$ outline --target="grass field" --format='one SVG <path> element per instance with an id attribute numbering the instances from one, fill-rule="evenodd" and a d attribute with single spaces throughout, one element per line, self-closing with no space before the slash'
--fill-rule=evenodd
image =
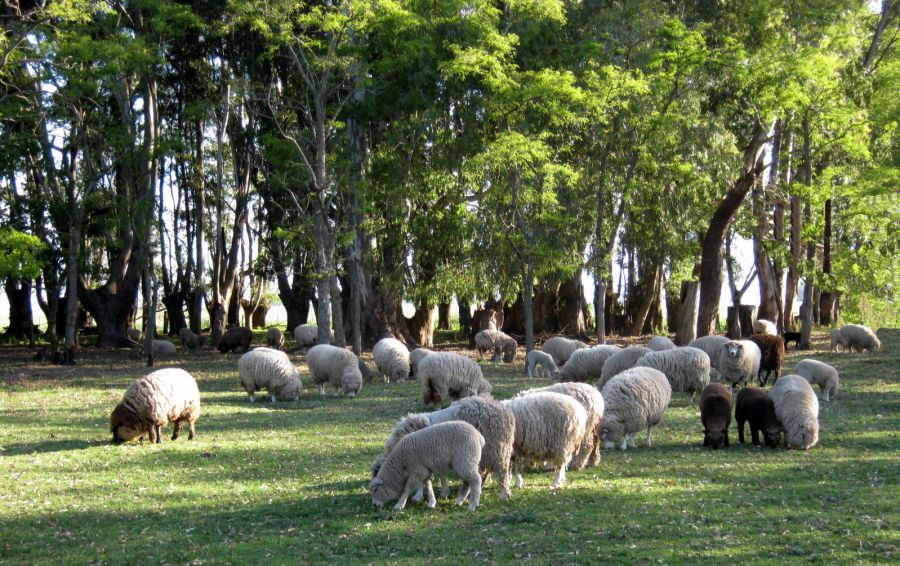
<path id="1" fill-rule="evenodd" d="M 812 356 L 837 366 L 843 389 L 831 403 L 820 406 L 820 443 L 808 452 L 739 447 L 732 427 L 732 449 L 703 450 L 699 410 L 678 393 L 654 435 L 654 447 L 604 453 L 600 467 L 571 473 L 563 490 L 550 492 L 551 474 L 532 471 L 511 501 L 499 502 L 497 482 L 488 482 L 480 507 L 474 514 L 443 499 L 433 511 L 412 502 L 404 512 L 378 512 L 368 497 L 369 466 L 394 423 L 407 412 L 423 410 L 416 384 L 369 384 L 356 399 L 319 397 L 308 383 L 298 403 L 249 403 L 237 384 L 236 354 L 225 356 L 212 352 L 182 356 L 159 365 L 181 365 L 198 379 L 203 405 L 196 441 L 111 445 L 107 417 L 128 383 L 146 371 L 121 352 L 82 352 L 77 368 L 33 365 L 25 348 L 0 348 L 0 562 L 22 564 L 145 564 L 362 563 L 437 564 L 530 562 L 542 564 L 620 562 L 659 563 L 895 563 L 899 560 L 900 484 L 900 337 L 888 338 L 879 354 L 829 354 L 820 335 L 816 352 L 788 353 L 788 372 L 799 358 Z M 523 376 L 521 356 L 513 366 L 481 364 L 499 399 L 525 388 L 550 383 Z"/>

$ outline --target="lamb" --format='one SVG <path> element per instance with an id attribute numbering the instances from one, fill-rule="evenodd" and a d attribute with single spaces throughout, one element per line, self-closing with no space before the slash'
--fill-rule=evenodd
<path id="1" fill-rule="evenodd" d="M 577 470 L 587 467 L 596 466 L 600 460 L 600 432 L 602 428 L 604 411 L 604 403 L 602 395 L 594 386 L 583 383 L 558 383 L 547 387 L 528 390 L 519 393 L 516 397 L 541 392 L 550 392 L 563 394 L 571 397 L 580 403 L 586 412 L 587 420 L 584 436 L 576 453 L 573 457 L 567 468 Z"/>
<path id="2" fill-rule="evenodd" d="M 625 370 L 633 368 L 642 356 L 653 351 L 645 346 L 629 346 L 615 353 L 606 360 L 603 365 L 600 379 L 598 383 L 598 388 L 602 388 L 611 378 Z"/>
<path id="3" fill-rule="evenodd" d="M 829 331 L 830 347 L 830 351 L 834 352 L 839 351 L 843 349 L 843 343 L 840 328 L 834 328 Z"/>
<path id="4" fill-rule="evenodd" d="M 267 345 L 275 349 L 280 350 L 284 350 L 285 339 L 283 334 L 279 328 L 271 327 L 266 330 L 266 341 Z"/>
<path id="5" fill-rule="evenodd" d="M 257 390 L 266 389 L 271 398 L 272 403 L 276 402 L 276 398 L 286 401 L 297 401 L 302 390 L 302 385 L 299 373 L 296 368 L 291 362 L 287 354 L 279 350 L 262 347 L 258 347 L 242 355 L 238 362 L 240 383 L 248 395 L 251 402 L 255 400 L 254 394 Z"/>
<path id="6" fill-rule="evenodd" d="M 183 327 L 177 333 L 183 347 L 193 350 L 206 346 L 207 341 L 207 337 L 193 333 L 188 327 Z"/>
<path id="7" fill-rule="evenodd" d="M 727 337 L 719 335 L 708 335 L 696 339 L 690 342 L 687 346 L 697 348 L 706 352 L 710 359 L 711 371 L 711 381 L 720 381 L 719 363 L 722 350 L 726 344 L 731 340 Z"/>
<path id="8" fill-rule="evenodd" d="M 239 348 L 243 348 L 244 353 L 248 352 L 252 339 L 252 333 L 249 328 L 235 327 L 226 331 L 220 339 L 217 345 L 217 349 L 222 353 L 231 352 Z"/>
<path id="9" fill-rule="evenodd" d="M 562 368 L 574 351 L 589 347 L 583 342 L 560 336 L 553 336 L 544 343 L 542 350 L 546 353 L 552 356 L 554 362 L 558 367 Z"/>
<path id="10" fill-rule="evenodd" d="M 791 331 L 786 331 L 782 334 L 785 344 L 785 349 L 793 341 L 797 350 L 800 346 L 801 336 L 801 332 Z"/>
<path id="11" fill-rule="evenodd" d="M 451 421 L 431 426 L 404 436 L 390 452 L 369 487 L 374 505 L 380 508 L 393 499 L 398 499 L 395 509 L 402 511 L 410 494 L 423 486 L 427 494 L 427 506 L 432 509 L 437 505 L 430 477 L 436 474 L 442 476 L 452 470 L 462 478 L 463 486 L 456 499 L 456 504 L 460 506 L 471 493 L 469 511 L 475 511 L 479 505 L 482 484 L 478 466 L 486 439 L 470 424 L 460 421 Z"/>
<path id="12" fill-rule="evenodd" d="M 492 330 L 488 329 L 479 331 L 474 338 L 477 351 L 479 355 L 479 359 L 483 360 L 483 352 L 492 350 L 494 353 L 490 361 L 495 362 L 500 360 L 502 352 L 502 358 L 504 363 L 511 363 L 514 359 L 518 345 L 515 339 L 498 330 Z"/>
<path id="13" fill-rule="evenodd" d="M 373 349 L 373 355 L 376 366 L 384 377 L 386 382 L 404 382 L 410 374 L 410 353 L 406 345 L 394 338 L 388 337 L 380 340 L 376 343 Z"/>
<path id="14" fill-rule="evenodd" d="M 774 322 L 764 319 L 757 319 L 753 324 L 753 330 L 754 334 L 763 334 L 777 336 L 778 334 L 777 330 L 777 326 Z"/>
<path id="15" fill-rule="evenodd" d="M 613 355 L 621 351 L 618 346 L 610 345 L 601 345 L 575 351 L 554 378 L 558 381 L 566 381 L 587 382 L 599 379 L 605 362 Z"/>
<path id="16" fill-rule="evenodd" d="M 623 451 L 629 446 L 636 448 L 636 433 L 646 428 L 647 432 L 647 447 L 652 446 L 651 428 L 659 423 L 671 399 L 671 387 L 664 373 L 650 367 L 635 367 L 619 374 L 606 383 L 601 391 L 605 404 L 604 424 L 600 434 L 605 448 L 614 448 L 618 443 Z"/>
<path id="17" fill-rule="evenodd" d="M 753 334 L 748 339 L 756 344 L 759 348 L 761 353 L 760 364 L 757 376 L 759 380 L 760 385 L 766 386 L 770 373 L 774 371 L 776 381 L 780 376 L 785 354 L 785 347 L 783 338 L 777 335 L 763 334 Z M 764 378 L 761 376 L 763 371 L 767 372 Z"/>
<path id="18" fill-rule="evenodd" d="M 693 403 L 695 395 L 710 383 L 710 361 L 706 353 L 696 348 L 688 347 L 683 347 L 670 350 L 656 351 L 646 354 L 637 361 L 636 367 L 650 367 L 665 373 L 673 391 L 685 392 L 690 394 L 690 402 Z"/>
<path id="19" fill-rule="evenodd" d="M 672 340 L 667 337 L 663 336 L 654 336 L 648 341 L 647 346 L 650 349 L 654 351 L 660 351 L 669 350 L 677 348 L 677 346 Z"/>
<path id="20" fill-rule="evenodd" d="M 775 413 L 775 407 L 772 399 L 765 390 L 755 387 L 743 387 L 738 394 L 735 403 L 735 419 L 739 434 L 739 440 L 740 444 L 745 444 L 744 425 L 748 420 L 754 447 L 759 445 L 759 432 L 763 432 L 763 440 L 766 446 L 774 448 L 780 443 L 781 427 Z"/>
<path id="21" fill-rule="evenodd" d="M 416 348 L 410 352 L 409 356 L 410 362 L 410 376 L 418 378 L 417 368 L 420 361 L 428 355 L 434 353 L 432 350 L 424 348 Z"/>
<path id="22" fill-rule="evenodd" d="M 178 439 L 183 423 L 188 423 L 190 440 L 195 439 L 195 423 L 200 415 L 200 400 L 199 391 L 195 379 L 187 372 L 178 368 L 166 368 L 152 372 L 130 384 L 121 401 L 113 410 L 110 417 L 110 431 L 116 444 L 138 438 L 143 439 L 144 434 L 148 434 L 151 443 L 162 443 L 161 428 L 171 422 L 175 423 L 172 440 Z"/>
<path id="23" fill-rule="evenodd" d="M 177 352 L 176 346 L 172 343 L 166 340 L 161 340 L 154 339 L 152 342 L 152 351 L 154 356 L 165 355 L 175 355 Z"/>
<path id="24" fill-rule="evenodd" d="M 325 396 L 325 385 L 330 383 L 336 396 L 340 388 L 345 395 L 352 398 L 361 391 L 363 383 L 363 377 L 360 367 L 360 360 L 353 352 L 347 349 L 330 345 L 316 345 L 309 349 L 306 355 L 306 359 L 312 381 L 317 385 L 320 396 Z"/>
<path id="25" fill-rule="evenodd" d="M 464 356 L 446 352 L 437 352 L 427 356 L 420 362 L 417 370 L 418 374 L 418 379 L 422 385 L 424 403 L 437 407 L 441 406 L 446 400 L 454 400 L 482 393 L 490 393 L 492 388 L 490 383 L 484 379 L 480 366 L 472 360 Z"/>
<path id="26" fill-rule="evenodd" d="M 538 350 L 531 350 L 526 356 L 526 373 L 529 378 L 536 376 L 547 378 L 555 378 L 559 370 L 552 357 L 545 352 Z M 536 365 L 541 365 L 540 371 L 536 372 Z"/>
<path id="27" fill-rule="evenodd" d="M 729 439 L 728 430 L 731 419 L 732 397 L 728 388 L 719 383 L 713 383 L 704 387 L 701 393 L 700 404 L 700 416 L 704 429 L 704 440 L 703 445 L 716 449 L 723 447 L 729 447 Z"/>
<path id="28" fill-rule="evenodd" d="M 881 342 L 873 331 L 867 326 L 855 324 L 849 324 L 840 328 L 840 342 L 843 348 L 851 353 L 855 350 L 861 351 L 863 350 L 870 352 L 879 350 L 881 346 Z"/>
<path id="29" fill-rule="evenodd" d="M 300 348 L 307 348 L 317 344 L 318 336 L 318 326 L 311 324 L 301 324 L 294 328 L 294 336 Z M 334 331 L 331 329 L 330 338 L 330 343 L 334 344 Z"/>
<path id="30" fill-rule="evenodd" d="M 513 457 L 513 465 L 517 487 L 524 487 L 524 481 L 521 474 L 522 461 L 537 463 L 546 462 L 554 468 L 556 474 L 551 486 L 552 490 L 560 487 L 565 483 L 567 466 L 577 452 L 583 439 L 587 425 L 587 415 L 583 407 L 573 397 L 551 392 L 540 392 L 502 401 L 515 414 L 515 439 Z"/>
<path id="31" fill-rule="evenodd" d="M 390 452 L 400 439 L 410 433 L 432 425 L 453 420 L 464 421 L 474 426 L 485 438 L 480 464 L 483 481 L 491 474 L 495 474 L 501 489 L 500 500 L 507 499 L 510 495 L 509 487 L 510 467 L 515 437 L 515 418 L 510 409 L 487 395 L 469 397 L 456 401 L 447 408 L 429 413 L 411 414 L 401 420 L 394 428 L 384 447 L 384 453 L 377 458 L 371 467 L 374 478 Z M 445 478 L 442 477 L 442 497 L 447 497 L 447 492 Z M 421 500 L 421 495 L 417 494 L 414 500 Z"/>
<path id="32" fill-rule="evenodd" d="M 786 375 L 777 381 L 771 389 L 770 394 L 774 404 L 776 416 L 781 424 L 786 446 L 806 450 L 812 447 L 817 443 L 819 426 L 818 419 L 818 400 L 810 384 L 802 377 L 798 375 Z"/>
<path id="33" fill-rule="evenodd" d="M 796 373 L 805 379 L 812 385 L 819 385 L 825 402 L 830 402 L 830 397 L 837 394 L 839 387 L 839 378 L 837 370 L 832 366 L 823 362 L 812 359 L 804 359 L 797 363 L 795 369 Z"/>
<path id="34" fill-rule="evenodd" d="M 733 392 L 736 385 L 743 385 L 758 376 L 761 359 L 761 351 L 754 341 L 747 340 L 731 341 L 724 345 L 719 362 L 719 370 L 722 382 L 730 384 Z"/>

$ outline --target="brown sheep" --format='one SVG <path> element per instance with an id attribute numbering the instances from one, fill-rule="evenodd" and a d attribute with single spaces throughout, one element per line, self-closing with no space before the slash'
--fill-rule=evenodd
<path id="1" fill-rule="evenodd" d="M 227 330 L 223 335 L 217 344 L 217 348 L 221 353 L 232 352 L 241 346 L 245 354 L 248 351 L 252 338 L 252 333 L 249 329 L 241 327 L 235 327 Z"/>
<path id="2" fill-rule="evenodd" d="M 729 447 L 729 438 L 728 431 L 731 420 L 731 411 L 732 399 L 729 389 L 720 383 L 712 383 L 704 387 L 701 393 L 700 402 L 701 419 L 704 429 L 704 441 L 703 445 L 716 449 L 723 447 Z"/>
<path id="3" fill-rule="evenodd" d="M 785 354 L 785 344 L 784 340 L 781 336 L 765 334 L 753 334 L 748 339 L 754 342 L 759 348 L 761 352 L 761 357 L 758 375 L 758 379 L 761 386 L 766 386 L 770 373 L 775 372 L 775 379 L 773 383 L 780 377 Z M 764 370 L 766 373 L 765 378 L 761 377 Z"/>
<path id="4" fill-rule="evenodd" d="M 780 441 L 781 427 L 775 413 L 774 402 L 765 390 L 755 387 L 743 387 L 738 394 L 735 403 L 735 419 L 739 434 L 739 442 L 744 445 L 744 424 L 749 421 L 753 446 L 759 446 L 759 432 L 762 431 L 765 445 L 773 448 L 777 447 Z"/>

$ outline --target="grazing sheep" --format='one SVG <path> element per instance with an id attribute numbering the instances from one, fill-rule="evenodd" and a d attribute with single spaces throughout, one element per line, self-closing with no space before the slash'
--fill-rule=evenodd
<path id="1" fill-rule="evenodd" d="M 402 511 L 409 496 L 422 486 L 426 490 L 428 508 L 435 508 L 436 502 L 431 481 L 433 475 L 443 476 L 452 469 L 463 479 L 463 486 L 456 499 L 456 504 L 461 505 L 472 491 L 469 508 L 472 512 L 479 506 L 482 482 L 478 466 L 486 439 L 470 424 L 460 421 L 451 421 L 430 426 L 404 436 L 390 452 L 369 487 L 374 505 L 380 508 L 393 499 L 399 499 L 394 509 Z"/>
<path id="2" fill-rule="evenodd" d="M 316 345 L 309 349 L 306 355 L 306 359 L 312 381 L 317 385 L 320 396 L 325 396 L 325 385 L 330 383 L 336 396 L 341 388 L 344 394 L 352 398 L 361 390 L 363 383 L 363 377 L 360 367 L 360 360 L 353 352 L 347 349 L 330 345 Z"/>
<path id="3" fill-rule="evenodd" d="M 184 347 L 192 350 L 205 347 L 207 342 L 207 337 L 193 333 L 188 327 L 184 327 L 179 330 L 178 335 L 182 345 Z"/>
<path id="4" fill-rule="evenodd" d="M 284 335 L 280 329 L 273 327 L 269 327 L 266 332 L 266 341 L 267 345 L 275 349 L 280 350 L 284 349 L 285 340 Z"/>
<path id="5" fill-rule="evenodd" d="M 798 375 L 786 375 L 777 381 L 769 391 L 775 407 L 775 413 L 782 427 L 786 446 L 806 450 L 812 447 L 817 443 L 819 426 L 818 419 L 818 400 L 810 384 L 802 377 Z"/>
<path id="6" fill-rule="evenodd" d="M 651 428 L 659 423 L 671 399 L 671 387 L 665 374 L 655 369 L 646 367 L 635 367 L 619 374 L 606 383 L 601 391 L 605 404 L 604 423 L 601 432 L 604 448 L 613 448 L 621 442 L 620 448 L 625 451 L 629 445 L 636 449 L 636 432 L 647 429 L 647 447 L 652 445 Z"/>
<path id="7" fill-rule="evenodd" d="M 754 447 L 759 445 L 759 432 L 763 432 L 763 440 L 766 446 L 774 448 L 780 443 L 781 427 L 776 416 L 774 403 L 769 395 L 765 390 L 755 387 L 743 387 L 738 394 L 735 403 L 735 419 L 739 434 L 739 440 L 740 444 L 745 444 L 744 425 L 748 420 Z"/>
<path id="8" fill-rule="evenodd" d="M 648 341 L 647 346 L 650 349 L 654 351 L 660 351 L 669 350 L 677 348 L 677 346 L 672 340 L 667 337 L 663 336 L 654 336 Z"/>
<path id="9" fill-rule="evenodd" d="M 294 328 L 294 337 L 300 348 L 307 348 L 317 344 L 318 336 L 318 326 L 310 324 L 301 324 Z M 334 344 L 334 331 L 330 330 L 330 343 Z"/>
<path id="10" fill-rule="evenodd" d="M 431 350 L 423 348 L 416 348 L 410 352 L 409 356 L 410 366 L 410 376 L 418 378 L 417 370 L 419 362 L 425 357 L 430 354 L 435 352 Z"/>
<path id="11" fill-rule="evenodd" d="M 835 352 L 840 351 L 844 349 L 842 339 L 841 332 L 841 328 L 834 328 L 829 331 L 830 347 L 830 351 Z"/>
<path id="12" fill-rule="evenodd" d="M 755 334 L 778 335 L 777 329 L 777 325 L 773 322 L 765 319 L 757 319 L 753 324 L 753 331 Z"/>
<path id="13" fill-rule="evenodd" d="M 373 356 L 376 366 L 384 377 L 386 382 L 404 382 L 410 374 L 410 362 L 409 351 L 405 344 L 394 338 L 388 337 L 378 341 L 373 348 Z"/>
<path id="14" fill-rule="evenodd" d="M 255 400 L 254 394 L 257 390 L 266 389 L 273 403 L 278 399 L 285 401 L 297 401 L 302 390 L 302 385 L 299 374 L 296 368 L 291 362 L 287 354 L 279 350 L 262 347 L 258 347 L 242 355 L 238 362 L 240 383 L 248 395 L 251 402 Z"/>
<path id="15" fill-rule="evenodd" d="M 515 339 L 500 331 L 488 329 L 479 331 L 474 338 L 477 351 L 479 355 L 479 359 L 483 360 L 483 352 L 492 350 L 494 353 L 490 361 L 495 362 L 500 360 L 502 352 L 502 358 L 504 363 L 511 363 L 514 359 L 518 345 Z"/>
<path id="16" fill-rule="evenodd" d="M 587 425 L 587 415 L 582 405 L 573 398 L 559 393 L 541 392 L 502 401 L 515 415 L 515 439 L 513 457 L 513 467 L 516 478 L 516 486 L 520 488 L 525 485 L 521 473 L 521 466 L 523 461 L 534 463 L 546 462 L 554 468 L 556 475 L 551 486 L 552 490 L 560 487 L 565 483 L 567 466 L 578 450 L 583 439 Z"/>
<path id="17" fill-rule="evenodd" d="M 805 379 L 812 385 L 819 385 L 822 392 L 824 401 L 829 402 L 831 397 L 837 394 L 839 387 L 839 378 L 837 370 L 832 366 L 823 362 L 812 359 L 804 359 L 796 364 L 796 373 Z"/>
<path id="18" fill-rule="evenodd" d="M 456 401 L 447 408 L 429 413 L 411 414 L 401 420 L 394 428 L 384 447 L 384 453 L 377 457 L 371 468 L 374 478 L 392 449 L 405 435 L 432 425 L 453 420 L 465 421 L 475 427 L 483 436 L 486 442 L 482 452 L 480 467 L 484 482 L 490 474 L 495 474 L 501 489 L 500 500 L 507 499 L 510 495 L 509 485 L 511 461 L 515 437 L 515 418 L 510 409 L 487 395 L 467 397 Z M 442 477 L 442 498 L 447 496 L 446 480 Z M 421 500 L 421 494 L 417 494 L 414 500 Z"/>
<path id="19" fill-rule="evenodd" d="M 719 369 L 719 364 L 721 353 L 724 347 L 731 339 L 720 335 L 708 335 L 695 339 L 687 345 L 702 350 L 710 357 L 711 373 L 711 381 L 721 381 Z"/>
<path id="20" fill-rule="evenodd" d="M 425 357 L 418 365 L 418 379 L 422 386 L 424 403 L 438 407 L 442 406 L 445 401 L 458 399 L 482 393 L 490 393 L 492 388 L 490 383 L 484 378 L 480 367 L 476 362 L 467 357 L 447 352 L 436 352 Z"/>
<path id="21" fill-rule="evenodd" d="M 730 384 L 733 392 L 736 385 L 744 385 L 758 376 L 761 359 L 761 351 L 754 341 L 747 340 L 731 341 L 724 345 L 720 355 L 719 370 L 722 382 Z"/>
<path id="22" fill-rule="evenodd" d="M 703 445 L 716 449 L 723 447 L 729 447 L 729 439 L 728 430 L 731 420 L 732 399 L 729 389 L 719 383 L 713 383 L 704 387 L 701 393 L 700 402 L 700 416 L 704 429 L 704 440 Z"/>
<path id="23" fill-rule="evenodd" d="M 222 353 L 231 352 L 240 347 L 246 353 L 249 349 L 252 339 L 252 333 L 249 328 L 236 327 L 227 330 L 220 339 L 217 345 L 217 349 Z"/>
<path id="24" fill-rule="evenodd" d="M 554 362 L 558 367 L 562 368 L 574 351 L 589 347 L 583 342 L 560 336 L 553 336 L 544 343 L 542 350 L 546 353 L 552 356 Z"/>
<path id="25" fill-rule="evenodd" d="M 761 353 L 760 364 L 757 376 L 761 386 L 766 386 L 770 373 L 775 372 L 775 382 L 779 378 L 784 360 L 785 350 L 784 341 L 781 336 L 766 334 L 753 334 L 748 339 L 756 344 L 759 348 Z M 761 376 L 763 371 L 767 372 L 764 378 Z"/>
<path id="26" fill-rule="evenodd" d="M 602 428 L 604 411 L 604 403 L 602 395 L 594 386 L 583 383 L 558 383 L 547 387 L 528 390 L 518 393 L 517 397 L 534 393 L 545 392 L 560 393 L 571 397 L 578 401 L 586 411 L 587 419 L 585 433 L 577 451 L 567 468 L 577 470 L 587 467 L 596 466 L 600 460 L 600 432 Z"/>
<path id="27" fill-rule="evenodd" d="M 132 341 L 137 342 L 141 342 L 143 339 L 143 334 L 141 330 L 134 328 L 128 327 L 130 328 L 126 328 L 126 337 Z"/>
<path id="28" fill-rule="evenodd" d="M 152 351 L 154 356 L 165 355 L 174 355 L 178 352 L 176 346 L 172 343 L 166 340 L 162 340 L 154 339 L 152 342 Z"/>
<path id="29" fill-rule="evenodd" d="M 642 356 L 653 351 L 645 346 L 629 346 L 615 353 L 606 360 L 603 365 L 600 379 L 597 386 L 601 389 L 611 378 L 625 370 L 633 368 Z"/>
<path id="30" fill-rule="evenodd" d="M 556 381 L 564 381 L 587 382 L 596 380 L 600 378 L 604 364 L 611 356 L 621 351 L 620 347 L 613 345 L 601 345 L 595 347 L 576 350 L 555 376 Z"/>
<path id="31" fill-rule="evenodd" d="M 636 367 L 648 367 L 656 369 L 664 373 L 669 381 L 673 391 L 685 392 L 690 394 L 690 402 L 693 403 L 695 395 L 701 391 L 710 381 L 710 361 L 706 353 L 696 348 L 688 347 L 681 347 L 670 350 L 655 351 L 644 355 L 636 362 Z"/>
<path id="32" fill-rule="evenodd" d="M 200 401 L 199 392 L 195 379 L 187 372 L 178 368 L 168 368 L 155 371 L 131 383 L 127 389 L 121 401 L 113 410 L 110 417 L 110 429 L 115 443 L 119 443 L 137 438 L 143 439 L 143 434 L 148 434 L 151 443 L 162 443 L 161 428 L 171 422 L 175 423 L 172 440 L 177 439 L 183 423 L 188 423 L 190 440 L 195 437 L 195 421 L 200 417 Z"/>
<path id="33" fill-rule="evenodd" d="M 800 346 L 801 336 L 801 332 L 785 331 L 782 336 L 784 340 L 785 344 L 785 349 L 790 342 L 794 342 L 797 350 Z"/>
<path id="34" fill-rule="evenodd" d="M 870 352 L 879 350 L 881 346 L 881 342 L 873 331 L 867 326 L 855 324 L 849 324 L 840 328 L 841 344 L 843 348 L 851 353 L 856 349 L 858 351 L 865 351 Z"/>
<path id="35" fill-rule="evenodd" d="M 531 350 L 526 356 L 526 373 L 529 378 L 537 376 L 547 378 L 555 378 L 559 370 L 551 356 L 545 352 L 537 350 Z M 541 365 L 540 371 L 536 372 L 536 365 Z"/>

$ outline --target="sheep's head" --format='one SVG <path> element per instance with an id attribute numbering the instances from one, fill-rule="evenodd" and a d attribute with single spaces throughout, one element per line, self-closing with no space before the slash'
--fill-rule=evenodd
<path id="1" fill-rule="evenodd" d="M 358 394 L 362 387 L 363 379 L 358 368 L 354 367 L 353 369 L 344 373 L 342 377 L 342 387 L 344 394 L 349 397 L 353 397 Z"/>
<path id="2" fill-rule="evenodd" d="M 113 442 L 117 444 L 124 442 L 133 440 L 141 436 L 146 432 L 140 425 L 136 414 L 121 403 L 112 411 L 110 418 L 110 431 L 113 436 Z"/>
<path id="3" fill-rule="evenodd" d="M 763 430 L 764 442 L 766 446 L 771 448 L 775 448 L 779 445 L 781 438 L 781 430 L 778 426 L 774 426 Z"/>
<path id="4" fill-rule="evenodd" d="M 785 431 L 785 439 L 787 444 L 804 450 L 809 449 L 817 443 L 818 435 L 818 422 L 811 420 L 801 424 L 789 433 Z"/>
<path id="5" fill-rule="evenodd" d="M 743 351 L 743 346 L 740 342 L 736 341 L 730 341 L 724 345 L 724 350 L 727 356 L 732 359 L 736 359 L 740 357 Z"/>
<path id="6" fill-rule="evenodd" d="M 727 427 L 715 427 L 711 429 L 704 429 L 704 446 L 708 446 L 714 449 L 723 448 L 725 439 L 727 436 Z"/>
<path id="7" fill-rule="evenodd" d="M 503 363 L 512 363 L 515 357 L 517 347 L 515 343 L 511 343 L 506 345 L 503 349 Z"/>
<path id="8" fill-rule="evenodd" d="M 301 382 L 298 375 L 298 377 L 288 382 L 278 395 L 279 399 L 283 401 L 298 401 L 302 387 Z"/>
<path id="9" fill-rule="evenodd" d="M 607 449 L 612 449 L 624 439 L 624 428 L 615 415 L 607 415 L 603 423 L 603 427 L 600 433 L 600 437 L 603 441 L 603 447 Z"/>
<path id="10" fill-rule="evenodd" d="M 370 483 L 369 490 L 372 496 L 372 502 L 376 507 L 381 508 L 387 503 L 399 497 L 399 492 L 387 484 L 380 478 L 375 477 Z"/>

